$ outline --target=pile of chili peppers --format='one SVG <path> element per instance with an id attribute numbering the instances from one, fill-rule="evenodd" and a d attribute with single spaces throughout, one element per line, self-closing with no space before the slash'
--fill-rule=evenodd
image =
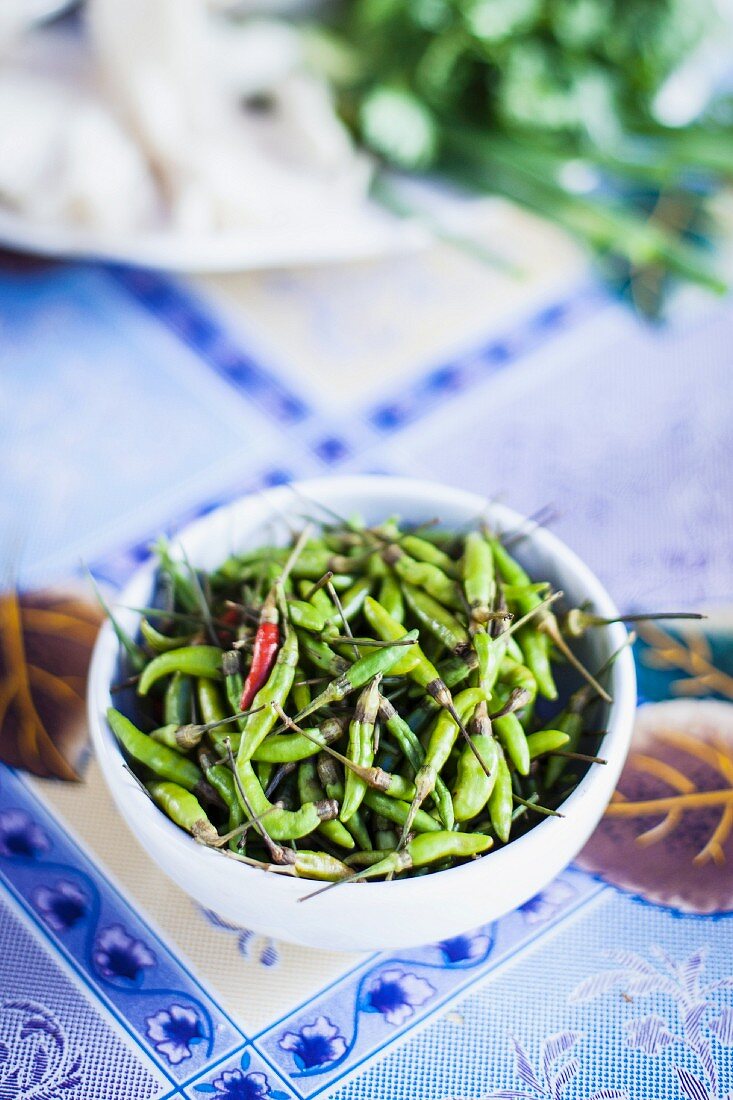
<path id="1" fill-rule="evenodd" d="M 558 615 L 559 591 L 529 577 L 499 536 L 486 528 L 460 534 L 429 525 L 413 530 L 391 519 L 371 528 L 355 521 L 306 528 L 288 547 L 263 546 L 231 557 L 212 573 L 195 570 L 160 543 L 156 607 L 145 609 L 137 641 L 114 624 L 124 650 L 119 709 L 109 710 L 109 723 L 134 771 L 160 809 L 197 840 L 247 864 L 327 882 L 423 874 L 453 866 L 506 843 L 548 814 L 554 815 L 592 762 L 599 739 L 599 705 L 610 698 L 603 684 L 610 665 L 589 672 L 579 661 L 567 641 L 606 623 L 583 608 Z M 561 706 L 556 678 L 566 685 Z"/>

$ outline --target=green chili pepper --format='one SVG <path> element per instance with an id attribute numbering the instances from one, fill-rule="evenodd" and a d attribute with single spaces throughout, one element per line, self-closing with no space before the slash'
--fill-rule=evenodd
<path id="1" fill-rule="evenodd" d="M 238 800 L 234 777 L 231 771 L 223 765 L 217 764 L 206 768 L 205 774 L 208 781 L 217 792 L 226 805 L 229 813 L 227 831 L 230 832 L 239 827 L 245 821 L 245 816 Z"/>
<path id="2" fill-rule="evenodd" d="M 147 789 L 155 802 L 172 821 L 188 832 L 198 841 L 205 844 L 215 843 L 218 839 L 217 831 L 208 818 L 195 796 L 175 782 L 160 781 L 147 784 Z"/>
<path id="3" fill-rule="evenodd" d="M 426 562 L 417 561 L 404 553 L 400 546 L 392 544 L 382 552 L 383 559 L 397 574 L 402 580 L 423 589 L 441 603 L 448 607 L 460 607 L 455 582 L 436 566 Z"/>
<path id="4" fill-rule="evenodd" d="M 151 661 L 143 671 L 138 686 L 138 694 L 144 696 L 159 679 L 177 672 L 181 672 L 194 677 L 205 677 L 213 679 L 220 679 L 222 675 L 221 666 L 222 652 L 218 647 L 206 645 L 190 646 L 162 653 Z"/>
<path id="5" fill-rule="evenodd" d="M 176 733 L 180 727 L 175 723 L 158 727 L 150 732 L 149 737 L 153 740 L 170 748 L 178 752 L 182 750 L 177 740 Z"/>
<path id="6" fill-rule="evenodd" d="M 381 860 L 361 872 L 359 876 L 364 878 L 377 877 L 390 873 L 400 873 L 415 867 L 421 867 L 447 858 L 467 858 L 486 852 L 492 845 L 492 838 L 483 834 L 440 831 L 414 837 L 403 849 L 390 853 Z"/>
<path id="7" fill-rule="evenodd" d="M 546 698 L 552 700 L 556 699 L 558 694 L 551 668 L 549 656 L 550 646 L 549 638 L 535 627 L 530 624 L 518 631 L 518 638 L 524 658 L 524 662 L 534 675 L 539 692 Z"/>
<path id="8" fill-rule="evenodd" d="M 316 633 L 321 632 L 325 626 L 326 620 L 319 610 L 310 602 L 293 599 L 289 599 L 287 603 L 288 616 L 292 624 L 301 629 Z"/>
<path id="9" fill-rule="evenodd" d="M 488 537 L 488 542 L 494 559 L 503 579 L 508 584 L 521 589 L 531 585 L 531 579 L 521 566 L 508 552 L 498 538 Z M 537 604 L 533 593 L 526 603 L 520 603 L 520 609 L 524 614 Z"/>
<path id="10" fill-rule="evenodd" d="M 300 849 L 295 855 L 293 866 L 296 874 L 300 877 L 321 881 L 333 882 L 347 878 L 351 875 L 350 868 L 345 864 L 334 857 L 322 852 L 308 851 Z"/>
<path id="11" fill-rule="evenodd" d="M 377 675 L 360 695 L 349 729 L 348 758 L 363 768 L 371 766 L 374 758 L 374 728 L 379 707 L 379 687 L 381 676 Z M 367 788 L 366 782 L 352 771 L 347 769 L 345 780 L 345 793 L 339 816 L 342 822 L 347 822 L 362 802 Z"/>
<path id="12" fill-rule="evenodd" d="M 496 780 L 488 802 L 489 814 L 492 826 L 498 838 L 504 843 L 508 842 L 511 829 L 513 802 L 511 774 L 505 760 L 503 752 L 499 745 L 498 749 L 496 769 Z"/>
<path id="13" fill-rule="evenodd" d="M 452 558 L 436 545 L 419 536 L 409 534 L 402 537 L 399 544 L 406 554 L 420 562 L 431 564 L 439 569 L 449 577 L 454 578 L 458 575 L 458 565 Z"/>
<path id="14" fill-rule="evenodd" d="M 453 614 L 448 611 L 430 595 L 418 588 L 405 582 L 402 586 L 405 600 L 419 622 L 453 653 L 467 649 L 469 645 L 469 637 L 467 631 Z"/>
<path id="15" fill-rule="evenodd" d="M 263 791 L 256 774 L 249 760 L 237 761 L 236 772 L 239 781 L 237 792 L 240 804 L 248 818 L 255 817 L 265 819 L 267 832 L 273 840 L 286 840 L 297 839 L 317 829 L 321 822 L 331 820 L 338 815 L 338 805 L 332 800 L 305 803 L 296 812 L 274 807 Z"/>
<path id="16" fill-rule="evenodd" d="M 346 591 L 343 595 L 341 602 L 343 613 L 346 618 L 350 619 L 357 615 L 361 608 L 372 587 L 372 579 L 368 577 L 360 577 Z M 340 631 L 341 617 L 339 611 L 332 611 L 326 622 Z"/>
<path id="17" fill-rule="evenodd" d="M 388 700 L 383 697 L 380 700 L 380 713 L 388 730 L 396 740 L 409 763 L 415 776 L 424 760 L 424 751 L 417 736 Z M 435 788 L 431 795 L 446 829 L 452 829 L 455 820 L 451 796 L 445 783 L 440 775 L 436 775 Z"/>
<path id="18" fill-rule="evenodd" d="M 463 749 L 458 761 L 455 784 L 452 797 L 456 820 L 460 822 L 467 821 L 477 816 L 487 803 L 496 782 L 498 752 L 495 740 L 491 736 L 475 735 L 474 742 L 489 766 L 491 775 L 487 776 L 468 746 Z"/>
<path id="19" fill-rule="evenodd" d="M 541 598 L 546 595 L 550 587 L 549 582 L 539 582 L 541 583 L 522 585 L 513 585 L 504 583 L 502 587 L 503 593 L 508 603 L 513 605 L 520 611 L 520 602 L 526 606 L 531 597 L 537 596 Z"/>
<path id="20" fill-rule="evenodd" d="M 196 684 L 196 691 L 201 719 L 204 724 L 219 722 L 226 718 L 230 717 L 230 713 L 225 706 L 220 685 L 216 681 L 204 678 L 199 678 Z M 239 734 L 234 732 L 236 723 L 228 723 L 208 730 L 207 736 L 220 755 L 224 750 L 224 740 L 228 736 L 238 744 Z"/>
<path id="21" fill-rule="evenodd" d="M 345 592 L 352 586 L 356 579 L 353 574 L 338 574 L 338 573 L 331 577 L 330 585 L 338 592 Z"/>
<path id="22" fill-rule="evenodd" d="M 390 797 L 405 801 L 409 803 L 415 795 L 415 787 L 414 783 L 408 780 L 398 773 L 384 770 L 383 774 L 388 777 L 388 781 L 384 787 L 380 785 L 377 789 L 381 790 Z"/>
<path id="23" fill-rule="evenodd" d="M 555 752 L 568 746 L 570 738 L 566 732 L 555 729 L 543 729 L 527 736 L 527 742 L 531 759 L 533 760 L 542 755 Z"/>
<path id="24" fill-rule="evenodd" d="M 350 574 L 354 567 L 367 562 L 369 554 L 356 559 L 332 553 L 323 541 L 318 542 L 314 540 L 304 548 L 292 566 L 291 573 L 292 577 L 298 579 L 304 578 L 317 580 L 327 572 L 332 572 L 336 574 Z M 278 563 L 285 563 L 291 551 L 286 548 L 277 551 L 273 556 L 273 560 Z"/>
<path id="25" fill-rule="evenodd" d="M 494 688 L 506 650 L 506 642 L 501 634 L 496 637 L 491 637 L 486 631 L 477 631 L 474 635 L 473 642 L 478 661 L 478 683 L 489 697 Z"/>
<path id="26" fill-rule="evenodd" d="M 437 718 L 430 736 L 421 772 L 426 772 L 422 779 L 415 782 L 421 792 L 426 781 L 430 787 L 422 797 L 426 796 L 434 788 L 435 778 L 445 765 L 458 737 L 459 729 L 453 717 L 447 711 L 441 711 Z M 464 722 L 479 703 L 485 700 L 485 694 L 481 688 L 467 688 L 456 696 L 454 702 L 458 716 Z"/>
<path id="27" fill-rule="evenodd" d="M 395 844 L 373 849 L 358 850 L 345 857 L 345 861 L 349 867 L 368 867 L 377 864 L 394 853 L 398 842 L 395 838 Z M 423 835 L 433 835 L 431 834 L 420 834 Z"/>
<path id="28" fill-rule="evenodd" d="M 453 656 L 441 661 L 436 667 L 443 682 L 450 689 L 463 685 L 468 686 L 466 682 L 478 666 L 476 653 L 470 649 L 465 655 Z M 428 706 L 434 711 L 438 708 L 438 704 L 432 700 L 425 700 L 423 705 Z"/>
<path id="29" fill-rule="evenodd" d="M 132 722 L 114 708 L 108 708 L 107 719 L 112 731 L 130 757 L 147 768 L 161 778 L 169 780 L 190 791 L 194 789 L 202 778 L 201 772 L 195 764 L 180 753 L 152 739 L 134 726 Z"/>
<path id="30" fill-rule="evenodd" d="M 500 741 L 505 751 L 520 775 L 525 776 L 529 774 L 529 768 L 531 757 L 526 735 L 518 718 L 513 712 L 493 719 L 493 731 Z"/>
<path id="31" fill-rule="evenodd" d="M 568 738 L 565 748 L 570 751 L 577 751 L 583 728 L 583 721 L 582 710 L 575 709 L 576 705 L 572 696 L 569 705 L 563 712 L 552 719 L 552 728 L 566 734 Z M 561 757 L 556 757 L 547 762 L 544 774 L 544 785 L 547 790 L 558 782 L 568 765 L 568 761 Z"/>
<path id="32" fill-rule="evenodd" d="M 435 699 L 439 706 L 451 713 L 455 714 L 454 704 L 450 691 L 440 677 L 436 668 L 428 659 L 418 644 L 410 650 L 414 655 L 397 662 L 392 669 L 393 674 L 407 675 Z M 405 635 L 404 628 L 389 617 L 383 608 L 370 598 L 366 599 L 364 607 L 365 615 L 375 631 L 388 640 L 394 640 Z"/>
<path id="33" fill-rule="evenodd" d="M 550 638 L 539 629 L 544 619 L 555 620 L 550 611 L 545 611 L 540 617 L 539 621 L 528 625 L 520 630 L 517 640 L 522 652 L 524 662 L 534 674 L 540 693 L 549 699 L 557 699 L 557 692 L 550 664 Z M 490 539 L 490 545 L 497 565 L 504 579 L 516 589 L 525 589 L 524 594 L 517 593 L 515 599 L 517 609 L 523 614 L 527 614 L 542 603 L 542 598 L 537 592 L 531 591 L 532 586 L 530 578 L 522 568 L 511 556 L 497 539 Z"/>
<path id="34" fill-rule="evenodd" d="M 220 685 L 216 681 L 205 678 L 198 678 L 196 685 L 196 691 L 201 719 L 204 724 L 220 721 L 228 717 L 230 713 L 226 708 L 222 697 Z"/>
<path id="35" fill-rule="evenodd" d="M 143 618 L 140 624 L 140 631 L 147 644 L 157 653 L 165 652 L 187 646 L 190 642 L 194 632 L 177 636 L 168 636 L 158 631 L 151 625 L 147 619 Z"/>
<path id="36" fill-rule="evenodd" d="M 238 713 L 243 689 L 243 679 L 241 671 L 239 654 L 237 650 L 228 650 L 221 655 L 221 660 L 227 698 L 230 707 L 233 713 Z M 240 717 L 237 721 L 238 729 L 242 730 L 246 720 Z"/>
<path id="37" fill-rule="evenodd" d="M 341 676 L 349 667 L 349 661 L 340 656 L 325 642 L 310 635 L 306 632 L 297 632 L 300 651 L 316 668 L 333 676 Z"/>
<path id="38" fill-rule="evenodd" d="M 392 798 L 385 794 L 368 788 L 363 800 L 367 807 L 397 824 L 404 826 L 410 812 L 409 804 L 400 800 Z M 412 826 L 416 832 L 431 832 L 440 831 L 441 826 L 433 817 L 419 809 L 413 818 Z"/>
<path id="39" fill-rule="evenodd" d="M 189 677 L 180 672 L 173 674 L 166 688 L 164 699 L 164 721 L 166 725 L 173 725 L 180 726 L 191 721 L 193 700 L 192 683 Z"/>
<path id="40" fill-rule="evenodd" d="M 375 850 L 381 849 L 385 852 L 396 848 L 399 840 L 397 833 L 390 821 L 377 814 L 372 814 L 372 823 L 374 831 L 374 839 L 377 847 Z"/>
<path id="41" fill-rule="evenodd" d="M 499 670 L 499 676 L 502 687 L 512 690 L 516 688 L 524 689 L 529 694 L 529 700 L 527 707 L 531 709 L 534 703 L 537 693 L 537 683 L 532 673 L 525 665 L 511 661 L 504 660 Z"/>
<path id="42" fill-rule="evenodd" d="M 399 839 L 396 830 L 392 829 L 380 830 L 376 832 L 375 837 L 376 842 L 383 851 L 390 851 L 396 849 Z"/>
<path id="43" fill-rule="evenodd" d="M 310 602 L 322 616 L 326 622 L 333 614 L 335 610 L 333 603 L 323 587 L 318 587 L 314 589 L 312 582 L 307 580 L 301 580 L 298 586 L 301 598 Z"/>
<path id="44" fill-rule="evenodd" d="M 405 614 L 404 602 L 401 587 L 395 575 L 385 567 L 385 573 L 379 589 L 378 602 L 396 622 L 403 623 Z"/>
<path id="45" fill-rule="evenodd" d="M 302 803 L 322 801 L 325 797 L 325 793 L 319 781 L 315 761 L 307 760 L 300 764 L 298 770 L 298 788 Z M 339 819 L 321 822 L 318 828 L 319 832 L 334 844 L 347 849 L 353 849 L 355 845 L 354 839 Z"/>
<path id="46" fill-rule="evenodd" d="M 251 552 L 243 554 L 230 555 L 209 577 L 213 587 L 241 580 L 243 567 L 258 561 L 262 558 L 262 550 L 258 549 Z"/>
<path id="47" fill-rule="evenodd" d="M 491 548 L 484 537 L 478 532 L 470 532 L 465 538 L 462 568 L 463 588 L 472 616 L 488 615 L 494 602 L 495 590 L 494 569 Z"/>
<path id="48" fill-rule="evenodd" d="M 359 809 L 353 813 L 348 822 L 345 823 L 345 827 L 355 840 L 355 843 L 363 849 L 369 849 L 372 845 L 372 843 L 363 812 Z M 343 801 L 343 783 L 340 788 L 341 797 L 340 801 Z"/>
<path id="49" fill-rule="evenodd" d="M 336 801 L 340 805 L 344 798 L 344 782 L 339 766 L 334 759 L 325 753 L 320 753 L 317 762 L 318 774 L 328 796 Z M 371 849 L 372 842 L 362 814 L 360 810 L 356 810 L 345 824 L 347 830 L 361 849 Z"/>
<path id="50" fill-rule="evenodd" d="M 488 776 L 467 744 L 463 749 L 458 760 L 453 795 L 453 806 L 457 821 L 467 821 L 477 816 L 485 806 L 491 794 L 496 780 L 498 749 L 492 734 L 492 725 L 488 715 L 487 701 L 483 700 L 476 706 L 470 729 L 471 735 L 483 759 L 489 766 Z"/>
<path id="51" fill-rule="evenodd" d="M 300 723 L 304 717 L 326 705 L 340 701 L 353 691 L 363 686 L 377 675 L 391 669 L 403 656 L 403 646 L 390 646 L 374 650 L 361 657 L 345 672 L 335 680 L 311 702 L 307 708 L 296 715 L 295 721 Z M 415 643 L 419 631 L 414 630 L 405 635 L 406 642 Z"/>
<path id="52" fill-rule="evenodd" d="M 373 598 L 367 597 L 364 603 L 364 613 L 368 623 L 379 639 L 387 641 L 398 641 L 408 636 L 408 631 L 402 624 L 391 618 L 385 609 Z M 391 674 L 399 676 L 410 674 L 425 658 L 420 647 L 416 644 L 405 650 L 400 658 L 390 669 Z M 414 631 L 416 638 L 419 632 Z"/>
<path id="53" fill-rule="evenodd" d="M 305 674 L 302 668 L 296 668 L 295 674 L 295 678 L 291 694 L 294 706 L 296 710 L 302 709 L 310 703 L 312 696 L 310 685 L 306 682 Z"/>
<path id="54" fill-rule="evenodd" d="M 318 747 L 312 742 L 317 741 L 323 745 L 327 745 L 339 739 L 345 731 L 347 722 L 345 718 L 328 718 L 320 726 L 307 729 L 303 733 L 271 734 L 264 739 L 253 753 L 253 760 L 277 764 L 300 761 L 316 754 Z"/>

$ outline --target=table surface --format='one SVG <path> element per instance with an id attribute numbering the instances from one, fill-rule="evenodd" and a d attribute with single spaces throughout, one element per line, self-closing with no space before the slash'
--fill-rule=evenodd
<path id="1" fill-rule="evenodd" d="M 727 609 L 733 593 L 733 391 L 730 366 L 733 308 L 729 302 L 683 295 L 665 328 L 643 324 L 597 285 L 580 254 L 553 231 L 506 210 L 494 224 L 495 242 L 524 267 L 522 277 L 487 268 L 443 245 L 418 255 L 350 267 L 185 279 L 109 266 L 36 264 L 4 257 L 0 269 L 0 568 L 26 589 L 79 577 L 82 560 L 112 593 L 144 556 L 151 537 L 240 494 L 298 477 L 347 472 L 407 473 L 474 489 L 529 514 L 547 504 L 557 509 L 553 529 L 586 559 L 625 610 L 706 607 L 713 613 L 705 633 L 676 659 L 656 635 L 637 654 L 648 730 L 636 733 L 642 748 L 663 727 L 696 732 L 730 784 L 733 738 L 730 703 L 695 699 L 706 694 L 731 699 L 728 679 L 709 670 L 733 671 Z M 696 859 L 716 818 L 646 848 L 627 832 L 603 824 L 579 862 L 519 911 L 456 939 L 397 954 L 346 956 L 276 944 L 203 911 L 160 874 L 121 826 L 92 760 L 82 787 L 29 778 L 0 766 L 0 1098 L 92 1100 L 178 1096 L 252 1100 L 335 1095 L 343 1100 L 511 1097 L 723 1100 L 733 1089 L 733 853 L 724 827 L 718 850 Z M 714 780 L 690 756 L 685 771 L 702 788 Z M 692 650 L 704 664 L 684 672 Z M 678 693 L 694 700 L 659 704 Z"/>

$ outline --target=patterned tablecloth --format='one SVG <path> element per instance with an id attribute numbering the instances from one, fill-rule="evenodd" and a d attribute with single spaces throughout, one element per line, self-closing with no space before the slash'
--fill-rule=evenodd
<path id="1" fill-rule="evenodd" d="M 664 330 L 644 326 L 594 284 L 575 249 L 525 219 L 505 220 L 502 241 L 525 262 L 522 279 L 483 267 L 443 246 L 418 256 L 349 268 L 189 280 L 109 267 L 28 265 L 7 258 L 0 267 L 0 560 L 6 578 L 31 588 L 77 576 L 82 559 L 110 591 L 124 582 L 155 534 L 248 491 L 306 475 L 362 471 L 411 473 L 497 495 L 525 513 L 551 503 L 559 513 L 554 528 L 591 564 L 624 609 L 706 606 L 714 613 L 704 631 L 681 637 L 649 630 L 637 652 L 643 708 L 621 789 L 631 801 L 673 795 L 679 802 L 654 818 L 606 818 L 578 862 L 518 912 L 444 943 L 367 957 L 316 952 L 269 941 L 199 908 L 161 875 L 120 823 L 92 759 L 82 786 L 29 778 L 0 765 L 0 1100 L 131 1100 L 170 1097 L 258 1100 L 335 1096 L 343 1100 L 437 1100 L 448 1097 L 594 1100 L 722 1100 L 733 1093 L 733 776 L 733 652 L 725 609 L 733 594 L 733 459 L 732 310 L 730 304 L 689 298 Z M 699 809 L 695 792 L 719 789 L 721 802 Z"/>

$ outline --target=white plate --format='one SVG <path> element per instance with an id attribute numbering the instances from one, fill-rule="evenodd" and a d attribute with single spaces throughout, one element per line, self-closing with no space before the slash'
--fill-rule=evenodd
<path id="1" fill-rule="evenodd" d="M 414 223 L 400 222 L 369 208 L 348 222 L 335 223 L 325 215 L 323 221 L 266 230 L 258 229 L 197 236 L 185 235 L 163 230 L 127 237 L 105 238 L 76 227 L 38 223 L 0 206 L 0 244 L 11 249 L 45 256 L 87 258 L 178 271 L 208 273 L 357 261 L 424 248 L 430 239 L 428 233 Z"/>
<path id="2" fill-rule="evenodd" d="M 20 251 L 47 256 L 89 258 L 185 272 L 217 272 L 355 261 L 413 250 L 424 246 L 430 240 L 427 231 L 415 223 L 396 218 L 370 201 L 348 203 L 336 192 L 332 206 L 326 194 L 316 217 L 285 220 L 264 226 L 192 235 L 168 225 L 161 214 L 160 223 L 139 232 L 113 235 L 70 223 L 41 221 L 0 201 L 0 245 Z M 39 75 L 58 80 L 63 87 L 94 87 L 94 71 L 82 37 L 74 27 L 56 23 L 28 36 L 15 52 L 13 65 L 22 74 Z M 44 0 L 47 12 L 59 0 Z M 36 0 L 40 12 L 43 0 Z"/>

